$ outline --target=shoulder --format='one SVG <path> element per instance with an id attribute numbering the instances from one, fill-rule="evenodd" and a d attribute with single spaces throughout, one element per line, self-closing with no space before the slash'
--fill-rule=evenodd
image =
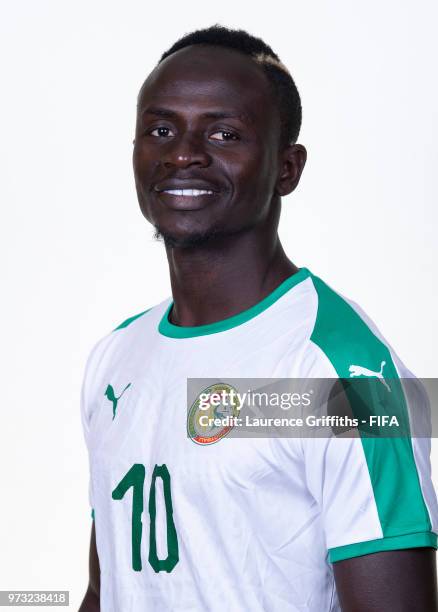
<path id="1" fill-rule="evenodd" d="M 125 319 L 96 342 L 89 353 L 85 369 L 85 378 L 90 378 L 97 379 L 99 372 L 106 369 L 112 362 L 117 361 L 125 354 L 133 351 L 137 345 L 144 345 L 145 341 L 150 345 L 153 337 L 157 335 L 158 325 L 172 298 L 168 298 L 157 304 Z"/>
<path id="2" fill-rule="evenodd" d="M 311 273 L 311 279 L 317 298 L 317 308 L 312 332 L 310 336 L 310 351 L 319 352 L 330 363 L 339 377 L 350 377 L 356 371 L 380 373 L 385 368 L 385 375 L 396 376 L 395 361 L 399 361 L 392 353 L 391 347 L 381 334 L 373 322 L 355 302 L 343 296 L 318 277 Z"/>
<path id="3" fill-rule="evenodd" d="M 131 316 L 126 319 L 116 327 L 115 327 L 113 331 L 117 331 L 125 328 L 132 324 L 135 321 L 152 310 L 152 308 L 149 308 L 137 314 Z"/>

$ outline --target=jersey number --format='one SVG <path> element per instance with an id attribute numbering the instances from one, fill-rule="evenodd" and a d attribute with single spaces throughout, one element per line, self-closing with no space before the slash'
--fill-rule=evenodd
<path id="1" fill-rule="evenodd" d="M 155 465 L 152 475 L 149 498 L 150 533 L 149 538 L 149 555 L 148 560 L 155 572 L 165 571 L 169 573 L 173 570 L 179 559 L 177 535 L 173 518 L 173 511 L 170 484 L 170 476 L 167 466 L 164 464 L 160 466 Z M 144 506 L 143 498 L 145 475 L 145 468 L 143 464 L 134 464 L 113 491 L 111 496 L 115 500 L 121 500 L 127 491 L 132 487 L 133 491 L 132 504 L 132 528 L 131 532 L 132 542 L 132 568 L 136 571 L 142 571 L 141 552 L 142 526 L 141 518 Z M 162 478 L 166 515 L 167 541 L 168 554 L 166 559 L 160 560 L 157 555 L 156 532 L 156 478 Z"/>

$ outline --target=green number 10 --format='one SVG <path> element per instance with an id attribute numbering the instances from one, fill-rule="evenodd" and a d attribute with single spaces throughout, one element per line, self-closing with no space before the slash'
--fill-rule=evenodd
<path id="1" fill-rule="evenodd" d="M 150 530 L 149 545 L 149 555 L 148 560 L 155 572 L 164 571 L 171 572 L 179 560 L 177 535 L 173 518 L 173 511 L 170 484 L 170 476 L 167 467 L 164 463 L 162 466 L 155 465 L 152 475 L 149 499 Z M 136 571 L 142 571 L 141 552 L 142 524 L 141 517 L 144 507 L 143 498 L 145 475 L 145 467 L 141 464 L 134 464 L 113 491 L 111 496 L 115 500 L 121 500 L 129 489 L 133 487 L 132 518 L 132 568 Z M 156 478 L 162 478 L 166 513 L 167 541 L 168 557 L 163 560 L 158 559 L 156 540 Z"/>

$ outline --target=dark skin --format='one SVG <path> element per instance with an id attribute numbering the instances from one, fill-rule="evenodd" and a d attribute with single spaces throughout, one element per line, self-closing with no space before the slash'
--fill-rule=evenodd
<path id="1" fill-rule="evenodd" d="M 298 269 L 287 257 L 277 236 L 282 197 L 290 194 L 297 186 L 306 161 L 306 149 L 300 144 L 283 145 L 278 113 L 269 84 L 261 68 L 251 59 L 235 51 L 207 46 L 186 48 L 170 56 L 149 75 L 139 94 L 133 162 L 137 194 L 142 213 L 164 240 L 169 267 L 174 306 L 169 318 L 175 325 L 194 326 L 211 323 L 239 313 L 260 301 Z M 438 610 L 435 553 L 432 549 L 424 548 L 376 553 L 335 563 L 333 567 L 339 599 L 344 612 L 421 612 Z M 79 612 L 99 611 L 100 572 L 93 524 L 90 548 L 90 583 Z M 162 190 L 191 188 L 214 192 L 197 196 L 174 195 Z"/>
<path id="2" fill-rule="evenodd" d="M 210 48 L 187 48 L 170 57 L 147 79 L 140 93 L 133 161 L 139 204 L 145 217 L 177 246 L 166 246 L 174 303 L 170 321 L 180 325 L 201 325 L 234 315 L 259 301 L 297 269 L 285 254 L 277 235 L 281 196 L 291 192 L 297 186 L 306 158 L 305 148 L 300 145 L 292 145 L 283 151 L 279 150 L 279 120 L 265 76 L 258 65 L 233 51 Z M 181 186 L 199 181 L 214 190 L 214 194 L 192 198 L 181 198 L 157 192 L 157 188 L 173 186 L 172 180 Z M 211 78 L 211 68 L 214 61 L 216 77 Z M 213 239 L 205 240 L 213 232 L 217 233 Z M 198 240 L 198 244 L 190 246 L 192 240 Z M 219 112 L 230 116 L 218 117 Z"/>
<path id="3" fill-rule="evenodd" d="M 89 551 L 89 582 L 87 590 L 78 612 L 100 612 L 100 567 L 96 544 L 95 525 L 93 520 L 91 532 L 90 546 Z"/>

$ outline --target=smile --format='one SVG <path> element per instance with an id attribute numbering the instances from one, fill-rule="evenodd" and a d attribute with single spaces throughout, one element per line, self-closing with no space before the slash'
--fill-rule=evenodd
<path id="1" fill-rule="evenodd" d="M 176 196 L 195 197 L 205 195 L 213 195 L 214 192 L 210 190 L 192 189 L 167 189 L 160 192 L 165 193 Z"/>

